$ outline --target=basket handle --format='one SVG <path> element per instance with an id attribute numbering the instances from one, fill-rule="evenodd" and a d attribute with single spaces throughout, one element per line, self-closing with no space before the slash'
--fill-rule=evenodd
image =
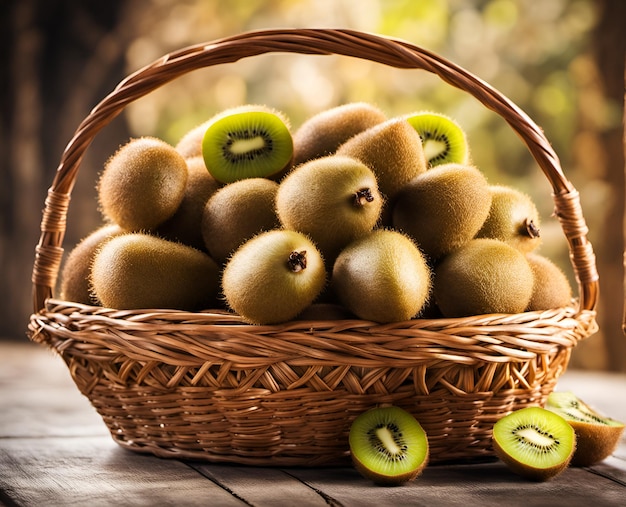
<path id="1" fill-rule="evenodd" d="M 569 244 L 570 258 L 579 287 L 579 311 L 596 309 L 598 294 L 598 277 L 593 249 L 586 236 L 588 231 L 582 212 L 578 193 L 562 172 L 559 159 L 541 130 L 523 111 L 491 86 L 469 72 L 439 56 L 402 40 L 350 30 L 326 29 L 280 29 L 249 32 L 207 43 L 190 46 L 166 55 L 122 80 L 115 89 L 98 104 L 81 123 L 65 149 L 46 199 L 32 274 L 34 311 L 38 311 L 44 307 L 47 298 L 52 297 L 60 267 L 63 251 L 62 244 L 70 198 L 80 164 L 85 152 L 98 132 L 122 112 L 125 106 L 172 80 L 193 70 L 237 61 L 243 58 L 274 52 L 326 55 L 335 54 L 369 60 L 397 68 L 422 69 L 435 74 L 447 83 L 472 95 L 486 107 L 500 115 L 522 139 L 553 187 L 554 210 Z"/>

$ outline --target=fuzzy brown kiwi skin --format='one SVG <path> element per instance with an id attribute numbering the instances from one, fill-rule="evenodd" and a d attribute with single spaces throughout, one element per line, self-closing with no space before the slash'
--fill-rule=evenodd
<path id="1" fill-rule="evenodd" d="M 310 160 L 333 154 L 340 145 L 355 135 L 375 125 L 383 122 L 387 119 L 385 113 L 374 105 L 362 102 L 354 102 L 327 109 L 307 119 L 295 132 L 293 136 L 294 144 L 294 167 Z"/>
<path id="2" fill-rule="evenodd" d="M 525 255 L 533 272 L 533 292 L 526 311 L 538 311 L 564 307 L 571 304 L 572 296 L 572 288 L 564 272 L 555 264 L 549 259 L 534 252 Z"/>
<path id="3" fill-rule="evenodd" d="M 108 220 L 117 224 L 128 231 L 152 230 L 173 216 L 182 201 L 188 176 L 187 165 L 184 158 L 170 145 L 161 139 L 150 137 L 132 139 L 119 149 L 106 163 L 97 185 L 99 203 L 101 211 Z"/>
<path id="4" fill-rule="evenodd" d="M 102 243 L 110 238 L 124 233 L 123 229 L 116 224 L 108 224 L 100 227 L 81 240 L 70 252 L 64 264 L 61 274 L 61 279 L 60 294 L 62 299 L 89 305 L 99 306 L 100 303 L 93 293 L 91 289 L 89 281 L 92 261 L 95 254 Z"/>
<path id="5" fill-rule="evenodd" d="M 206 250 L 201 228 L 203 211 L 207 201 L 223 185 L 212 177 L 206 168 L 203 158 L 198 156 L 187 159 L 188 177 L 182 201 L 174 215 L 156 229 L 155 234 L 172 241 L 177 241 L 201 250 Z"/>

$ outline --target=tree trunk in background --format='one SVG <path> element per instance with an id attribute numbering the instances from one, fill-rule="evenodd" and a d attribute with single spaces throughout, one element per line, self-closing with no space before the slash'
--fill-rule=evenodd
<path id="1" fill-rule="evenodd" d="M 2 120 L 0 124 L 0 164 L 2 215 L 0 223 L 0 263 L 4 275 L 0 279 L 0 337 L 23 339 L 31 310 L 31 274 L 44 200 L 64 148 L 78 125 L 97 101 L 110 91 L 124 75 L 124 52 L 129 38 L 118 19 L 122 4 L 122 0 L 110 0 L 106 2 L 83 2 L 79 0 L 21 0 L 12 2 L 2 2 L 0 25 L 1 41 L 5 54 L 0 64 Z M 83 164 L 84 172 L 91 171 L 75 188 L 71 205 L 76 222 L 68 230 L 76 231 L 65 238 L 71 243 L 81 238 L 99 219 L 94 201 L 95 176 L 102 163 L 126 135 L 122 122 L 117 133 L 104 134 L 88 153 Z"/>
<path id="2" fill-rule="evenodd" d="M 600 279 L 600 291 L 602 313 L 597 317 L 605 337 L 607 352 L 607 365 L 609 370 L 626 371 L 626 340 L 621 327 L 624 309 L 624 271 L 623 254 L 625 250 L 624 220 L 625 212 L 625 180 L 624 135 L 623 125 L 618 124 L 598 133 L 599 141 L 606 154 L 607 165 L 605 175 L 609 188 L 614 189 L 614 197 L 607 205 L 606 221 L 603 238 L 600 245 L 594 245 L 601 260 L 598 264 Z M 615 123 L 620 122 L 624 111 L 625 60 L 626 48 L 626 38 L 624 34 L 624 20 L 626 20 L 626 3 L 622 0 L 604 0 L 599 2 L 601 16 L 595 32 L 595 57 L 602 81 L 604 95 L 619 114 Z"/>

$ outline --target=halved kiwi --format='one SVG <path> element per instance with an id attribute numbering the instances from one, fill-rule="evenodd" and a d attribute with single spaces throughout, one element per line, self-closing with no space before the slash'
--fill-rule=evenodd
<path id="1" fill-rule="evenodd" d="M 264 106 L 249 105 L 222 112 L 209 122 L 202 141 L 202 152 L 207 168 L 214 178 L 224 183 L 228 183 L 251 177 L 275 177 L 291 165 L 293 157 L 293 141 L 287 119 L 280 113 Z"/>
<path id="2" fill-rule="evenodd" d="M 577 446 L 571 464 L 577 466 L 590 466 L 603 460 L 613 453 L 625 428 L 625 424 L 621 422 L 604 416 L 593 409 L 571 392 L 558 392 L 554 391 L 548 396 L 545 408 L 558 414 L 566 420 L 573 428 L 577 437 Z"/>
<path id="3" fill-rule="evenodd" d="M 424 111 L 407 115 L 406 120 L 413 126 L 420 136 L 427 161 L 430 167 L 448 163 L 466 164 L 469 160 L 469 150 L 465 133 L 461 126 L 453 119 L 441 113 Z"/>
<path id="4" fill-rule="evenodd" d="M 387 485 L 398 485 L 415 479 L 427 465 L 429 457 L 429 446 L 427 436 L 421 425 L 412 414 L 396 406 L 374 407 L 360 415 L 352 422 L 349 434 L 349 443 L 352 459 L 356 469 L 365 477 L 378 484 Z"/>
<path id="5" fill-rule="evenodd" d="M 493 431 L 493 448 L 497 455 L 513 471 L 519 475 L 534 481 L 545 481 L 557 475 L 567 468 L 573 456 L 576 445 L 576 433 L 564 418 L 555 413 L 540 407 L 527 407 L 515 411 L 503 417 L 494 424 Z"/>

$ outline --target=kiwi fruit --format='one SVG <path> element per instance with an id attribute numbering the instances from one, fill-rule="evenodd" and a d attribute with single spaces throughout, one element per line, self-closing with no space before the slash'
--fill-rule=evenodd
<path id="1" fill-rule="evenodd" d="M 429 167 L 433 167 L 443 164 L 453 163 L 462 164 L 469 164 L 469 153 L 468 144 L 464 130 L 455 120 L 441 113 L 425 111 L 405 115 L 406 119 L 415 129 L 421 137 L 422 145 Z"/>
<path id="2" fill-rule="evenodd" d="M 293 156 L 293 141 L 288 120 L 282 113 L 261 105 L 246 105 L 224 111 L 209 121 L 202 142 L 202 155 L 209 171 L 217 181 L 230 183 L 241 179 L 255 177 L 278 177 L 291 167 Z"/>
<path id="3" fill-rule="evenodd" d="M 432 168 L 409 181 L 397 194 L 393 208 L 392 221 L 393 227 L 404 232 L 414 239 L 424 253 L 432 259 L 436 259 L 459 247 L 474 238 L 488 215 L 491 205 L 490 185 L 480 170 L 473 166 L 453 163 L 449 163 Z"/>
<path id="4" fill-rule="evenodd" d="M 520 313 L 525 311 L 531 298 L 533 286 L 533 274 L 526 257 L 518 250 L 506 243 L 495 239 L 482 238 L 472 240 L 445 256 L 435 267 L 434 286 L 433 292 L 437 306 L 445 317 L 458 317 L 494 313 Z"/>
<path id="5" fill-rule="evenodd" d="M 393 199 L 397 192 L 409 181 L 419 174 L 427 170 L 427 162 L 423 150 L 420 136 L 408 122 L 401 118 L 393 118 L 369 128 L 357 134 L 344 143 L 336 150 L 336 154 L 355 158 L 363 163 L 371 169 L 377 178 L 379 189 L 389 202 Z"/>
<path id="6" fill-rule="evenodd" d="M 228 306 L 250 324 L 276 324 L 291 320 L 312 304 L 326 284 L 326 272 L 323 259 L 315 244 L 306 236 L 296 231 L 278 229 L 261 233 L 246 242 L 235 251 L 224 267 L 222 277 L 222 290 Z"/>
<path id="7" fill-rule="evenodd" d="M 212 120 L 207 120 L 196 126 L 183 135 L 175 146 L 175 148 L 185 159 L 189 159 L 197 157 L 202 157 L 202 142 L 207 128 L 211 121 Z"/>
<path id="8" fill-rule="evenodd" d="M 294 151 L 294 166 L 314 159 L 333 154 L 340 145 L 355 135 L 377 124 L 381 123 L 387 119 L 383 111 L 373 105 L 363 102 L 354 102 L 327 109 L 312 116 L 302 123 L 293 135 Z"/>
<path id="9" fill-rule="evenodd" d="M 281 181 L 276 197 L 276 210 L 281 223 L 285 228 L 299 231 L 308 235 L 316 244 L 330 265 L 343 246 L 372 230 L 379 219 L 384 200 L 379 192 L 376 178 L 372 171 L 360 161 L 347 156 L 331 155 L 307 162 L 295 168 Z"/>
<path id="10" fill-rule="evenodd" d="M 220 264 L 225 263 L 227 259 L 240 245 L 260 232 L 278 228 L 280 224 L 275 211 L 276 194 L 279 186 L 277 182 L 264 178 L 248 178 L 224 185 L 209 198 L 204 207 L 201 220 L 201 234 L 207 250 L 213 259 Z"/>
<path id="11" fill-rule="evenodd" d="M 491 187 L 492 199 L 491 209 L 488 216 L 476 237 L 483 238 L 492 238 L 504 241 L 512 245 L 521 251 L 527 253 L 536 249 L 541 244 L 540 229 L 540 219 L 538 211 L 531 197 L 520 190 L 504 185 L 494 185 Z"/>
<path id="12" fill-rule="evenodd" d="M 568 279 L 563 271 L 551 260 L 546 257 L 534 252 L 525 255 L 533 272 L 533 276 L 534 282 L 532 295 L 526 311 L 537 311 L 564 307 L 570 304 L 573 296 L 571 286 Z"/>
<path id="13" fill-rule="evenodd" d="M 544 408 L 531 406 L 519 409 L 501 418 L 494 424 L 492 441 L 494 450 L 499 458 L 509 466 L 511 470 L 523 477 L 539 482 L 551 479 L 566 469 L 571 461 L 576 445 L 576 435 L 574 431 L 564 418 Z"/>
<path id="14" fill-rule="evenodd" d="M 203 158 L 198 156 L 187 159 L 188 177 L 182 201 L 174 215 L 158 227 L 155 232 L 163 238 L 183 243 L 198 249 L 205 249 L 201 226 L 204 208 L 208 200 L 223 184 L 214 179 L 207 170 Z"/>
<path id="15" fill-rule="evenodd" d="M 89 281 L 92 261 L 95 254 L 102 243 L 112 237 L 124 233 L 124 230 L 116 224 L 108 224 L 100 227 L 81 240 L 69 253 L 65 261 L 61 274 L 60 294 L 62 299 L 89 305 L 99 305 L 99 302 L 92 293 Z"/>
<path id="16" fill-rule="evenodd" d="M 157 308 L 194 311 L 215 306 L 219 290 L 219 269 L 216 263 L 205 253 L 183 244 L 172 242 L 146 233 L 127 233 L 112 238 L 104 242 L 94 257 L 90 277 L 92 289 L 103 306 L 118 309 L 134 309 Z"/>
<path id="17" fill-rule="evenodd" d="M 128 231 L 152 230 L 173 216 L 182 201 L 187 183 L 188 173 L 186 161 L 171 145 L 157 138 L 149 137 L 133 138 L 118 150 L 106 163 L 97 185 L 100 208 L 105 217 Z"/>
<path id="18" fill-rule="evenodd" d="M 382 406 L 369 409 L 356 417 L 351 424 L 349 432 L 349 444 L 352 460 L 356 469 L 366 478 L 377 484 L 386 485 L 399 485 L 413 480 L 421 474 L 429 460 L 429 445 L 426 433 L 415 417 L 407 411 L 396 406 Z"/>
<path id="19" fill-rule="evenodd" d="M 545 408 L 558 414 L 570 424 L 576 433 L 577 444 L 571 464 L 575 466 L 591 466 L 604 460 L 614 452 L 624 431 L 625 424 L 621 422 L 602 415 L 580 399 L 574 393 L 566 391 L 560 392 L 555 391 L 549 394 L 546 403 Z"/>
<path id="20" fill-rule="evenodd" d="M 418 315 L 429 298 L 431 285 L 431 272 L 422 253 L 409 237 L 397 231 L 382 228 L 377 229 L 347 245 L 338 256 L 332 270 L 332 286 L 340 302 L 361 319 L 384 323 L 403 321 L 408 320 Z"/>

